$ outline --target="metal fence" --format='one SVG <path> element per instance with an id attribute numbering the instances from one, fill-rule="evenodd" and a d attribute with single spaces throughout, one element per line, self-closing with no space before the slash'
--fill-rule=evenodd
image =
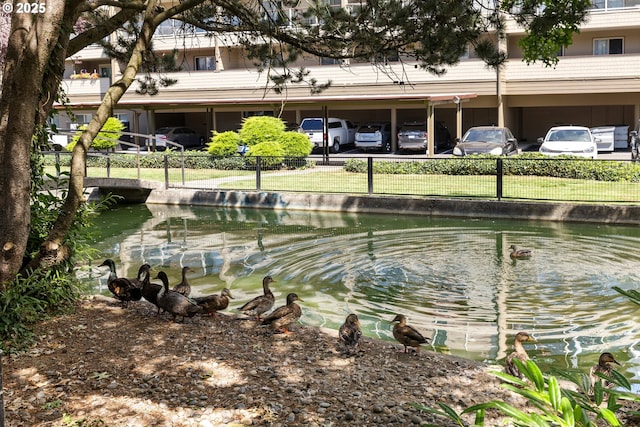
<path id="1" fill-rule="evenodd" d="M 329 158 L 288 159 L 231 157 L 227 158 L 215 158 L 203 153 L 185 153 L 157 154 L 155 163 L 144 155 L 136 154 L 136 161 L 130 167 L 122 167 L 123 160 L 118 157 L 134 155 L 119 153 L 95 154 L 101 159 L 98 165 L 89 165 L 87 172 L 88 177 L 136 178 L 163 181 L 166 188 L 186 188 L 190 189 L 355 194 L 397 196 L 434 197 L 512 200 L 528 200 L 636 204 L 640 203 L 640 163 L 624 160 L 580 160 L 561 158 L 530 159 L 516 156 L 507 158 L 433 158 L 397 155 L 379 156 L 346 156 L 334 155 Z"/>

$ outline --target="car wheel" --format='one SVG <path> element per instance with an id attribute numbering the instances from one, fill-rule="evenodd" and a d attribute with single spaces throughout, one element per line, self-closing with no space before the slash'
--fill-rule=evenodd
<path id="1" fill-rule="evenodd" d="M 637 161 L 638 159 L 638 149 L 636 145 L 634 144 L 632 147 L 631 154 L 631 158 L 632 160 Z"/>
<path id="2" fill-rule="evenodd" d="M 340 149 L 340 144 L 338 140 L 336 138 L 336 141 L 335 139 L 331 148 L 333 153 L 339 153 Z"/>

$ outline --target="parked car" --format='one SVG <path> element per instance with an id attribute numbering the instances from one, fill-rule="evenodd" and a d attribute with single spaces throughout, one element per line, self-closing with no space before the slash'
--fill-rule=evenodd
<path id="1" fill-rule="evenodd" d="M 551 156 L 564 155 L 570 155 L 588 158 L 596 159 L 598 151 L 597 146 L 598 139 L 594 137 L 588 127 L 571 125 L 569 126 L 557 126 L 550 128 L 544 138 L 538 138 L 538 142 L 542 144 L 539 149 L 540 153 Z"/>
<path id="2" fill-rule="evenodd" d="M 338 153 L 342 145 L 354 145 L 357 126 L 348 120 L 337 118 L 328 118 L 328 133 L 327 142 L 333 153 Z M 324 118 L 304 118 L 301 122 L 300 126 L 303 132 L 307 134 L 314 145 L 314 149 L 324 148 Z"/>
<path id="3" fill-rule="evenodd" d="M 453 150 L 453 155 L 457 156 L 461 156 L 477 154 L 506 155 L 518 154 L 518 142 L 508 127 L 484 126 L 478 126 L 476 127 L 471 127 L 457 143 Z"/>
<path id="4" fill-rule="evenodd" d="M 398 149 L 409 151 L 423 151 L 427 154 L 427 146 L 428 142 L 427 135 L 427 124 L 423 121 L 413 121 L 411 122 L 405 122 L 402 126 L 398 134 Z M 435 133 L 434 146 L 436 153 L 451 148 L 451 137 L 448 129 L 444 123 L 438 121 L 435 124 Z"/>
<path id="5" fill-rule="evenodd" d="M 156 148 L 166 149 L 168 144 L 165 141 L 170 141 L 181 145 L 185 148 L 199 148 L 204 146 L 204 138 L 198 135 L 195 130 L 185 127 L 163 127 L 155 130 L 156 140 Z"/>
<path id="6" fill-rule="evenodd" d="M 634 129 L 629 134 L 630 139 L 629 140 L 629 145 L 631 149 L 631 159 L 635 161 L 640 160 L 639 156 L 640 150 L 640 122 L 639 120 Z"/>
<path id="7" fill-rule="evenodd" d="M 385 152 L 391 152 L 391 124 L 386 122 L 381 123 L 369 123 L 359 127 L 355 135 L 355 147 L 364 151 L 371 150 L 379 150 Z"/>

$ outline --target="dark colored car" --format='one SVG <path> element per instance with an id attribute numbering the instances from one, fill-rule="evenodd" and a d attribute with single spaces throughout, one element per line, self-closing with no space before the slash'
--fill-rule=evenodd
<path id="1" fill-rule="evenodd" d="M 167 148 L 167 140 L 181 145 L 185 148 L 199 148 L 204 146 L 204 138 L 200 136 L 192 129 L 185 127 L 164 127 L 157 129 L 155 133 L 157 138 L 156 145 L 159 148 Z"/>
<path id="2" fill-rule="evenodd" d="M 405 122 L 402 126 L 398 134 L 398 149 L 406 151 L 418 151 L 427 152 L 427 124 L 423 121 L 415 121 L 411 122 Z M 435 122 L 435 132 L 434 147 L 436 152 L 440 152 L 451 148 L 451 138 L 449 130 L 443 122 Z"/>
<path id="3" fill-rule="evenodd" d="M 471 127 L 453 149 L 453 155 L 457 156 L 461 156 L 477 154 L 506 155 L 518 154 L 518 144 L 517 140 L 509 129 L 505 127 L 487 126 Z"/>

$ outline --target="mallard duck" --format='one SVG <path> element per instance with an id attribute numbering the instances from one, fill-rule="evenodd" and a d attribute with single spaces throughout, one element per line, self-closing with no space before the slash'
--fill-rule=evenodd
<path id="1" fill-rule="evenodd" d="M 294 301 L 303 301 L 294 293 L 288 293 L 286 301 L 286 305 L 280 307 L 275 310 L 264 319 L 261 324 L 264 326 L 271 326 L 272 329 L 286 334 L 290 333 L 289 326 L 300 318 L 302 313 L 300 307 Z"/>
<path id="2" fill-rule="evenodd" d="M 145 263 L 146 264 L 143 264 L 139 267 L 138 272 L 136 278 L 135 278 L 130 279 L 131 281 L 136 287 L 141 288 L 143 287 L 144 274 L 149 274 L 151 267 L 149 264 Z"/>
<path id="3" fill-rule="evenodd" d="M 107 282 L 108 288 L 116 299 L 120 300 L 122 309 L 128 307 L 128 301 L 136 301 L 140 300 L 142 296 L 141 289 L 136 286 L 130 279 L 117 277 L 115 262 L 111 259 L 107 259 L 98 267 L 109 266 L 110 272 Z"/>
<path id="4" fill-rule="evenodd" d="M 610 382 L 602 378 L 597 374 L 599 373 L 610 377 L 612 373 L 613 368 L 612 364 L 621 365 L 617 362 L 612 354 L 608 352 L 603 352 L 599 357 L 598 363 L 592 367 L 591 367 L 589 375 L 590 379 L 590 387 L 589 394 L 593 394 L 595 384 L 599 381 L 603 381 L 603 385 L 608 388 L 612 386 Z"/>
<path id="5" fill-rule="evenodd" d="M 197 304 L 203 307 L 203 312 L 210 316 L 217 316 L 216 312 L 227 308 L 229 304 L 229 299 L 233 299 L 230 291 L 228 288 L 224 288 L 219 295 L 216 294 L 199 297 L 192 298 Z"/>
<path id="6" fill-rule="evenodd" d="M 339 339 L 342 344 L 348 349 L 358 349 L 360 339 L 362 336 L 359 319 L 356 314 L 350 313 L 346 318 L 344 323 L 340 326 L 339 331 Z"/>
<path id="7" fill-rule="evenodd" d="M 254 298 L 238 309 L 246 315 L 254 315 L 259 322 L 261 319 L 261 315 L 271 309 L 275 302 L 275 298 L 268 285 L 276 281 L 270 276 L 265 276 L 262 281 L 263 287 L 263 294 Z"/>
<path id="8" fill-rule="evenodd" d="M 187 272 L 194 271 L 190 267 L 186 266 L 182 268 L 182 277 L 181 282 L 173 287 L 173 291 L 177 292 L 189 298 L 191 291 L 191 287 L 187 277 Z"/>
<path id="9" fill-rule="evenodd" d="M 519 378 L 522 379 L 522 374 L 514 363 L 514 359 L 518 358 L 517 359 L 524 363 L 530 358 L 524 348 L 523 343 L 527 341 L 533 342 L 535 340 L 528 333 L 524 332 L 518 332 L 514 339 L 514 350 L 507 358 L 505 362 L 505 369 L 506 373 Z"/>
<path id="10" fill-rule="evenodd" d="M 156 277 L 162 281 L 163 287 L 158 294 L 157 299 L 158 307 L 172 314 L 174 323 L 177 316 L 182 316 L 182 321 L 186 317 L 193 317 L 194 315 L 202 312 L 203 308 L 187 297 L 179 293 L 169 289 L 169 283 L 168 278 L 165 272 L 160 271 Z"/>
<path id="11" fill-rule="evenodd" d="M 519 248 L 515 245 L 511 245 L 509 248 L 511 252 L 510 253 L 510 257 L 513 259 L 523 259 L 530 258 L 532 255 L 532 251 L 528 249 L 521 249 Z"/>
<path id="12" fill-rule="evenodd" d="M 419 353 L 420 345 L 428 342 L 430 339 L 425 337 L 413 327 L 406 324 L 406 317 L 398 313 L 391 322 L 399 322 L 393 325 L 393 337 L 404 346 L 404 353 L 408 352 L 408 347 L 413 347 L 417 353 Z"/>
<path id="13" fill-rule="evenodd" d="M 143 298 L 157 307 L 157 311 L 156 315 L 160 314 L 161 309 L 158 305 L 157 299 L 158 293 L 162 290 L 163 286 L 159 284 L 150 282 L 150 272 L 151 268 L 148 263 L 140 267 L 143 271 L 141 291 Z"/>

